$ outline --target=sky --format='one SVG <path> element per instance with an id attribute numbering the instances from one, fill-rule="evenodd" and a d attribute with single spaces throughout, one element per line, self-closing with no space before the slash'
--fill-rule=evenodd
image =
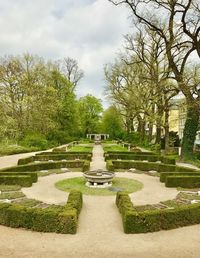
<path id="1" fill-rule="evenodd" d="M 83 96 L 89 93 L 103 100 L 104 107 L 109 106 L 104 96 L 104 92 L 105 84 L 103 68 L 106 63 L 113 62 L 123 43 L 123 36 L 132 30 L 131 29 L 128 10 L 124 7 L 116 7 L 106 0 L 6 0 L 8 1 L 0 0 L 0 55 L 16 55 L 26 53 L 35 54 L 43 57 L 47 59 L 57 60 L 65 57 L 69 57 L 77 60 L 80 68 L 84 71 L 85 76 L 77 87 L 77 97 Z"/>

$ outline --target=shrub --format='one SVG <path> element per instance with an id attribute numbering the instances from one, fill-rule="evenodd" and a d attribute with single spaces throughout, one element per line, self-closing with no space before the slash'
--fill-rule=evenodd
<path id="1" fill-rule="evenodd" d="M 90 161 L 86 160 L 85 161 L 83 165 L 82 171 L 85 172 L 85 171 L 89 171 L 90 167 Z"/>
<path id="2" fill-rule="evenodd" d="M 185 176 L 181 175 L 183 176 L 167 176 L 165 180 L 165 186 L 168 187 L 176 187 L 193 188 L 199 188 L 200 186 L 200 175 L 198 176 Z"/>
<path id="3" fill-rule="evenodd" d="M 0 176 L 6 176 L 4 175 L 13 176 L 30 176 L 32 180 L 33 183 L 37 182 L 38 178 L 38 177 L 37 173 L 31 172 L 33 173 L 25 172 L 0 172 Z"/>
<path id="4" fill-rule="evenodd" d="M 122 215 L 122 218 L 124 230 L 125 233 L 140 233 L 153 232 L 161 230 L 166 230 L 184 226 L 196 224 L 200 223 L 200 204 L 187 205 L 183 205 L 173 209 L 166 209 L 150 210 L 138 212 L 135 210 L 133 206 L 131 208 L 131 203 L 130 199 L 127 194 L 123 193 L 122 194 L 118 193 L 116 198 L 116 202 L 119 209 Z"/>
<path id="5" fill-rule="evenodd" d="M 27 172 L 44 170 L 53 169 L 58 169 L 67 167 L 70 168 L 76 168 L 83 167 L 85 161 L 83 160 L 79 161 L 64 161 L 48 162 L 44 162 L 33 164 L 23 165 L 10 167 L 3 169 L 0 170 L 0 172 L 7 172 L 11 171 L 16 172 Z"/>
<path id="6" fill-rule="evenodd" d="M 75 154 L 71 153 L 61 154 L 57 154 L 51 153 L 53 154 L 43 155 L 38 155 L 26 158 L 19 159 L 18 161 L 18 165 L 23 165 L 34 162 L 35 161 L 42 161 L 44 162 L 50 160 L 58 161 L 61 160 L 73 160 L 78 159 L 83 160 L 87 160 L 91 161 L 92 156 L 91 154 L 79 153 Z"/>
<path id="7" fill-rule="evenodd" d="M 200 172 L 161 172 L 160 175 L 160 182 L 165 182 L 165 181 L 168 176 L 200 176 Z"/>
<path id="8" fill-rule="evenodd" d="M 29 147 L 36 147 L 41 149 L 45 149 L 48 148 L 48 142 L 45 137 L 44 135 L 38 134 L 29 134 L 25 136 L 21 143 L 22 143 L 22 145 Z"/>
<path id="9" fill-rule="evenodd" d="M 107 170 L 109 171 L 113 171 L 114 173 L 114 168 L 112 160 L 107 160 L 106 165 Z"/>
<path id="10" fill-rule="evenodd" d="M 68 234 L 75 234 L 77 230 L 78 222 L 78 216 L 80 212 L 82 205 L 82 194 L 77 191 L 72 191 L 69 195 L 67 204 L 64 207 L 60 206 L 52 206 L 44 209 L 40 208 L 29 208 L 22 206 L 18 204 L 10 204 L 0 203 L 0 224 L 16 228 L 21 227 L 41 232 L 54 232 Z"/>
<path id="11" fill-rule="evenodd" d="M 136 169 L 144 171 L 155 170 L 159 172 L 167 172 L 172 171 L 170 172 L 178 171 L 182 172 L 186 171 L 187 172 L 192 171 L 190 172 L 195 172 L 196 170 L 190 168 L 184 167 L 180 167 L 175 165 L 167 164 L 163 164 L 151 162 L 130 161 L 125 160 L 119 161 L 114 160 L 112 161 L 114 168 L 119 169 L 125 169 L 136 168 Z"/>
<path id="12" fill-rule="evenodd" d="M 0 173 L 0 184 L 11 185 L 19 185 L 24 187 L 28 187 L 32 186 L 32 178 L 30 176 L 26 175 L 1 175 Z"/>
<path id="13" fill-rule="evenodd" d="M 149 162 L 153 162 L 160 161 L 165 164 L 171 164 L 175 165 L 175 159 L 170 158 L 157 155 L 147 155 L 149 154 L 143 155 L 136 155 L 132 153 L 126 154 L 110 153 L 112 154 L 105 154 L 105 160 L 111 159 L 112 160 L 120 159 L 125 160 L 148 160 Z"/>

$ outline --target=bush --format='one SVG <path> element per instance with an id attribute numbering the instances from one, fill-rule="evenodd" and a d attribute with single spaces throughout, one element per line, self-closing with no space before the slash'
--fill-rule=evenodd
<path id="1" fill-rule="evenodd" d="M 151 162 L 130 161 L 125 161 L 127 160 L 118 161 L 114 160 L 112 161 L 114 168 L 119 169 L 125 169 L 136 168 L 136 169 L 144 171 L 155 170 L 158 172 L 167 172 L 171 171 L 172 172 L 177 171 L 182 172 L 186 171 L 187 172 L 193 172 L 197 171 L 193 169 L 185 167 L 180 167 L 175 165 L 167 164 L 163 164 Z"/>
<path id="2" fill-rule="evenodd" d="M 26 175 L 1 175 L 1 172 L 0 174 L 0 184 L 11 185 L 19 185 L 24 187 L 28 187 L 32 186 L 32 178 L 30 176 Z"/>
<path id="3" fill-rule="evenodd" d="M 0 176 L 6 176 L 4 175 L 13 176 L 30 176 L 32 180 L 32 184 L 33 183 L 37 182 L 38 178 L 38 177 L 37 173 L 31 172 L 33 173 L 25 172 L 0 172 Z"/>
<path id="4" fill-rule="evenodd" d="M 9 155 L 22 153 L 33 152 L 39 150 L 37 147 L 26 147 L 18 145 L 0 145 L 0 156 L 5 155 Z"/>
<path id="5" fill-rule="evenodd" d="M 86 161 L 82 160 L 80 161 L 61 161 L 51 162 L 47 162 L 32 164 L 16 166 L 10 167 L 3 169 L 0 170 L 0 172 L 7 172 L 11 171 L 16 172 L 27 172 L 44 170 L 55 169 L 66 168 L 64 167 L 73 168 L 83 168 L 84 162 Z"/>
<path id="6" fill-rule="evenodd" d="M 107 170 L 109 171 L 113 171 L 114 173 L 114 168 L 112 160 L 107 160 L 106 165 Z"/>
<path id="7" fill-rule="evenodd" d="M 126 160 L 148 160 L 149 162 L 153 162 L 160 161 L 165 164 L 171 164 L 175 165 L 175 159 L 170 158 L 157 155 L 137 155 L 136 153 L 136 155 L 132 153 L 126 154 L 110 153 L 112 154 L 105 154 L 105 160 L 115 160 L 119 159 Z"/>
<path id="8" fill-rule="evenodd" d="M 22 143 L 22 145 L 29 147 L 36 147 L 40 149 L 44 149 L 48 148 L 48 142 L 45 137 L 44 135 L 38 134 L 29 134 L 25 136 L 21 143 Z"/>
<path id="9" fill-rule="evenodd" d="M 168 187 L 176 187 L 193 188 L 199 188 L 200 186 L 200 175 L 198 176 L 185 176 L 182 175 L 178 176 L 167 176 L 165 180 L 165 186 Z"/>
<path id="10" fill-rule="evenodd" d="M 189 206 L 187 205 L 183 205 L 173 209 L 148 210 L 148 211 L 137 212 L 131 204 L 132 203 L 127 193 L 118 193 L 116 197 L 116 202 L 119 209 L 122 215 L 122 218 L 124 230 L 125 233 L 140 233 L 153 232 L 161 230 L 166 230 L 200 223 L 200 204 L 194 204 Z"/>
<path id="11" fill-rule="evenodd" d="M 60 206 L 52 206 L 44 209 L 40 208 L 29 208 L 25 207 L 15 204 L 10 204 L 0 203 L 0 224 L 3 225 L 12 227 L 16 228 L 21 227 L 41 232 L 54 232 L 68 234 L 75 234 L 77 230 L 78 222 L 78 216 L 80 212 L 82 205 L 82 193 L 73 191 L 69 195 L 68 202 L 64 207 Z"/>
<path id="12" fill-rule="evenodd" d="M 26 158 L 19 159 L 18 161 L 18 165 L 23 165 L 34 162 L 35 161 L 40 161 L 44 162 L 50 160 L 58 161 L 61 160 L 73 160 L 78 159 L 83 160 L 87 160 L 91 161 L 92 156 L 91 154 L 79 153 L 75 154 L 71 153 L 61 154 L 57 154 L 51 153 L 53 154 L 43 155 L 38 155 Z"/>
<path id="13" fill-rule="evenodd" d="M 197 175 L 195 176 L 200 176 L 200 172 L 161 172 L 160 175 L 160 182 L 165 182 L 167 177 L 170 176 L 193 176 Z"/>
<path id="14" fill-rule="evenodd" d="M 90 167 L 90 161 L 86 160 L 83 165 L 82 171 L 85 172 L 85 171 L 89 171 Z"/>

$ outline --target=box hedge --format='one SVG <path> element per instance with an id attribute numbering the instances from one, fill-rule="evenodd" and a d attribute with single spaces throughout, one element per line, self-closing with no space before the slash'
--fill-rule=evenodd
<path id="1" fill-rule="evenodd" d="M 23 165 L 34 162 L 35 161 L 42 161 L 44 162 L 50 160 L 58 161 L 61 160 L 74 160 L 78 159 L 83 160 L 87 160 L 91 161 L 92 155 L 90 154 L 80 153 L 76 154 L 72 154 L 66 153 L 68 154 L 59 154 L 53 155 L 55 154 L 43 155 L 38 155 L 26 158 L 19 159 L 18 161 L 18 165 Z"/>
<path id="2" fill-rule="evenodd" d="M 38 178 L 38 177 L 37 173 L 31 172 L 32 173 L 26 172 L 0 172 L 0 176 L 6 176 L 4 175 L 14 176 L 12 175 L 17 176 L 21 176 L 19 175 L 24 176 L 30 176 L 32 180 L 33 183 L 37 182 Z"/>
<path id="3" fill-rule="evenodd" d="M 7 185 L 19 185 L 24 187 L 28 187 L 32 186 L 32 180 L 31 176 L 27 175 L 0 175 L 0 184 Z"/>
<path id="4" fill-rule="evenodd" d="M 199 224 L 200 222 L 200 204 L 184 205 L 178 207 L 173 209 L 161 209 L 137 212 L 134 208 L 129 196 L 125 193 L 118 193 L 116 199 L 116 203 L 122 216 L 122 220 L 125 233 L 140 233 L 153 232 L 161 230 L 166 230 L 190 225 Z"/>
<path id="5" fill-rule="evenodd" d="M 167 176 L 165 180 L 165 186 L 168 187 L 176 187 L 193 188 L 199 188 L 200 186 L 200 175 L 198 176 L 192 176 L 194 175 L 188 176 L 181 175 L 179 176 Z"/>
<path id="6" fill-rule="evenodd" d="M 200 176 L 200 172 L 161 172 L 160 175 L 160 182 L 165 182 L 167 177 L 170 176 Z"/>
<path id="7" fill-rule="evenodd" d="M 149 155 L 147 156 L 152 155 L 156 155 L 156 153 L 152 152 L 147 152 L 149 151 L 142 152 L 128 151 L 116 151 L 118 150 L 114 151 L 108 151 L 110 150 L 104 152 L 104 156 L 107 154 L 117 154 L 132 155 Z"/>
<path id="8" fill-rule="evenodd" d="M 78 222 L 78 216 L 80 212 L 82 205 L 82 193 L 76 191 L 72 191 L 74 192 L 70 192 L 67 203 L 64 207 L 60 206 L 56 206 L 52 205 L 52 206 L 44 209 L 40 208 L 29 208 L 22 206 L 18 204 L 10 204 L 0 203 L 0 224 L 3 225 L 12 227 L 17 228 L 21 227 L 41 232 L 54 232 L 68 234 L 74 234 L 77 232 Z"/>
<path id="9" fill-rule="evenodd" d="M 79 160 L 81 161 L 64 161 L 48 162 L 44 162 L 33 164 L 23 165 L 10 167 L 3 169 L 0 170 L 0 172 L 5 172 L 3 171 L 9 172 L 7 171 L 19 172 L 36 171 L 54 169 L 58 169 L 67 167 L 68 168 L 83 168 L 85 161 L 83 160 Z"/>
<path id="10" fill-rule="evenodd" d="M 112 163 L 114 167 L 114 169 L 126 169 L 135 168 L 139 170 L 145 171 L 154 170 L 158 172 L 167 172 L 171 171 L 173 172 L 178 171 L 182 172 L 186 171 L 187 172 L 195 172 L 196 170 L 190 168 L 177 166 L 175 165 L 158 163 L 154 162 L 147 162 L 133 161 L 121 160 L 123 161 L 112 160 Z M 107 167 L 109 168 L 109 164 Z"/>
<path id="11" fill-rule="evenodd" d="M 124 154 L 117 154 L 119 153 L 113 154 L 114 153 L 110 154 L 105 154 L 105 160 L 115 160 L 119 159 L 126 160 L 146 160 L 150 162 L 153 162 L 160 161 L 165 164 L 171 164 L 175 165 L 175 159 L 172 159 L 167 157 L 156 155 L 146 155 Z"/>

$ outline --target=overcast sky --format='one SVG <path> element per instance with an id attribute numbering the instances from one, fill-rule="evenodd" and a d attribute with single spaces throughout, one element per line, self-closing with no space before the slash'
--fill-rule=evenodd
<path id="1" fill-rule="evenodd" d="M 78 61 L 80 68 L 84 70 L 85 76 L 77 88 L 77 95 L 82 96 L 90 93 L 103 100 L 103 93 L 105 84 L 104 79 L 103 68 L 104 64 L 113 61 L 123 42 L 123 35 L 131 31 L 130 24 L 130 20 L 128 20 L 128 10 L 122 7 L 115 7 L 106 0 L 5 0 L 0 0 L 0 51 L 1 55 L 14 54 L 22 54 L 26 52 L 42 56 L 46 59 L 59 59 L 65 57 L 71 57 Z"/>

